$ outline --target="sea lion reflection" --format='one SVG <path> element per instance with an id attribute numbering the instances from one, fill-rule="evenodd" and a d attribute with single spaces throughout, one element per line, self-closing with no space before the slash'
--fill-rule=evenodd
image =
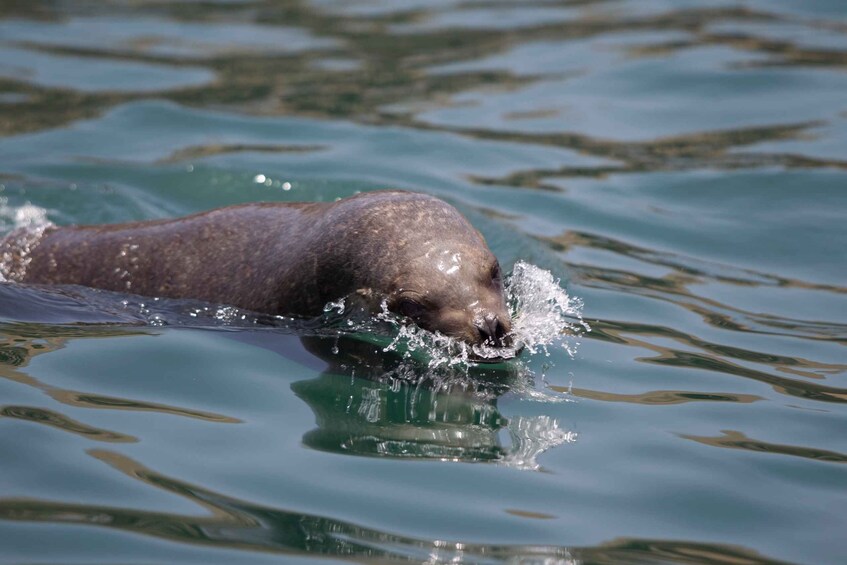
<path id="1" fill-rule="evenodd" d="M 310 351 L 331 362 L 331 366 L 318 378 L 299 381 L 292 384 L 292 390 L 309 405 L 315 415 L 317 427 L 304 435 L 302 444 L 317 450 L 364 456 L 432 459 L 471 462 L 493 462 L 528 469 L 538 469 L 537 456 L 553 447 L 575 441 L 577 434 L 560 428 L 557 420 L 548 416 L 506 418 L 497 407 L 497 399 L 528 376 L 513 364 L 504 364 L 495 371 L 489 368 L 481 369 L 482 375 L 433 373 L 411 361 L 391 357 L 367 344 L 349 338 L 337 345 L 334 339 L 311 338 L 304 341 Z"/>

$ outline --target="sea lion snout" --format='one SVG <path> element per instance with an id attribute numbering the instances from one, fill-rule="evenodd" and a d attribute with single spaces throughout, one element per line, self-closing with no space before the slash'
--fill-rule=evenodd
<path id="1" fill-rule="evenodd" d="M 397 262 L 397 276 L 389 286 L 391 290 L 388 305 L 390 310 L 410 320 L 423 329 L 441 334 L 462 342 L 473 348 L 510 348 L 513 340 L 511 336 L 512 324 L 506 301 L 500 265 L 481 236 L 460 216 L 450 232 L 442 228 L 438 234 L 429 233 L 421 244 L 408 248 L 407 260 Z"/>
<path id="2" fill-rule="evenodd" d="M 475 326 L 478 332 L 480 345 L 487 345 L 497 347 L 507 347 L 511 345 L 511 323 L 507 316 L 503 319 L 495 313 L 489 313 L 475 320 Z"/>
<path id="3" fill-rule="evenodd" d="M 389 309 L 426 330 L 439 333 L 474 346 L 482 346 L 503 348 L 512 346 L 511 319 L 505 307 L 483 308 L 476 304 L 472 307 L 462 308 L 446 306 L 438 301 L 430 300 L 420 303 L 401 298 L 389 301 Z"/>

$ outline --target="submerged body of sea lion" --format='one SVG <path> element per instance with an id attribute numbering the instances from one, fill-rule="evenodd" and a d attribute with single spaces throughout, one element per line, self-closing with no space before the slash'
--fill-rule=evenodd
<path id="1" fill-rule="evenodd" d="M 398 191 L 368 192 L 330 203 L 257 203 L 222 208 L 177 219 L 94 226 L 47 227 L 35 236 L 19 232 L 10 233 L 0 244 L 5 279 L 32 284 L 73 284 L 149 296 L 202 299 L 275 315 L 318 316 L 328 302 L 349 296 L 359 297 L 375 312 L 384 301 L 390 311 L 409 318 L 419 326 L 473 344 L 508 345 L 511 322 L 505 302 L 500 266 L 477 230 L 453 207 L 430 195 Z"/>

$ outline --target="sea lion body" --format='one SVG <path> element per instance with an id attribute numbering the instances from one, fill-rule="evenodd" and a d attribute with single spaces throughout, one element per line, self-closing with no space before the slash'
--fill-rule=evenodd
<path id="1" fill-rule="evenodd" d="M 374 310 L 383 300 L 393 312 L 412 318 L 419 326 L 472 343 L 504 343 L 510 328 L 497 261 L 478 232 L 455 208 L 430 195 L 397 191 L 368 192 L 330 203 L 256 203 L 222 208 L 176 219 L 96 226 L 49 227 L 5 275 L 7 279 L 32 284 L 74 284 L 147 296 L 202 299 L 266 313 L 295 316 L 319 316 L 328 302 L 353 295 L 366 299 Z M 6 257 L 23 255 L 13 232 L 0 243 L 0 253 Z"/>

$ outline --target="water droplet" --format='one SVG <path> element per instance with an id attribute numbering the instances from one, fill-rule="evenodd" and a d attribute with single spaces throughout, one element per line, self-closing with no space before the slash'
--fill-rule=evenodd
<path id="1" fill-rule="evenodd" d="M 154 314 L 148 318 L 149 325 L 156 326 L 166 326 L 167 323 L 163 316 L 159 314 Z"/>

